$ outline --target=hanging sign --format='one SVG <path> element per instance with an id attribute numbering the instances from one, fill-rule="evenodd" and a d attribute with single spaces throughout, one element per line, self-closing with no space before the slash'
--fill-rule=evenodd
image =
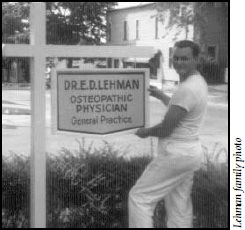
<path id="1" fill-rule="evenodd" d="M 147 90 L 149 77 L 149 73 L 147 69 L 132 69 L 128 70 L 122 69 L 109 69 L 105 70 L 93 70 L 89 71 L 73 70 L 65 70 L 57 71 L 55 85 L 56 105 L 54 106 L 56 110 L 55 114 L 56 118 L 54 123 L 56 127 L 57 131 L 74 132 L 89 134 L 109 134 L 121 131 L 126 131 L 147 126 L 148 120 L 148 95 Z"/>

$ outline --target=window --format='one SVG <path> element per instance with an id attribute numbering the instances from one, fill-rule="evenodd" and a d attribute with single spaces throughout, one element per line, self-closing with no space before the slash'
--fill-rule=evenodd
<path id="1" fill-rule="evenodd" d="M 124 21 L 124 39 L 125 41 L 128 40 L 128 34 L 126 33 L 128 33 L 127 29 L 128 25 L 127 26 L 127 21 Z"/>
<path id="2" fill-rule="evenodd" d="M 187 7 L 184 5 L 179 5 L 178 8 L 178 12 L 179 12 L 178 16 L 181 17 L 183 17 L 184 15 L 184 18 L 187 12 Z"/>
<path id="3" fill-rule="evenodd" d="M 213 45 L 214 46 L 209 46 L 207 47 L 208 59 L 211 61 L 217 61 L 217 47 Z"/>
<path id="4" fill-rule="evenodd" d="M 157 16 L 155 19 L 155 39 L 158 39 L 158 21 L 159 21 Z"/>
<path id="5" fill-rule="evenodd" d="M 139 20 L 136 20 L 136 39 L 139 40 Z"/>

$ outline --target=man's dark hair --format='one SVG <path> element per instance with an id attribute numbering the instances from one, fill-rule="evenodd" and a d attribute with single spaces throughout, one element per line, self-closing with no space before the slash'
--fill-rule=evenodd
<path id="1" fill-rule="evenodd" d="M 183 40 L 176 42 L 174 46 L 178 48 L 183 48 L 190 47 L 192 49 L 193 57 L 198 57 L 200 52 L 200 50 L 199 46 L 195 43 L 189 40 Z"/>

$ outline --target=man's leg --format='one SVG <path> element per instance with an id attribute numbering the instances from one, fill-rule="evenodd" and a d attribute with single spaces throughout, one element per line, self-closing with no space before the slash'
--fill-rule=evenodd
<path id="1" fill-rule="evenodd" d="M 157 194 L 158 188 L 157 190 L 158 185 L 155 181 L 156 177 L 159 177 L 159 173 L 155 173 L 158 171 L 158 165 L 155 159 L 154 161 L 149 164 L 142 175 L 139 179 L 134 187 L 130 190 L 128 203 L 129 207 L 129 228 L 153 228 L 153 222 L 152 218 L 157 201 L 162 197 Z"/>
<path id="2" fill-rule="evenodd" d="M 185 180 L 173 190 L 164 198 L 165 202 L 165 206 L 167 215 L 167 227 L 170 228 L 192 228 L 193 216 L 193 212 L 191 194 L 193 182 L 193 173 L 192 173 L 187 176 Z"/>
<path id="3" fill-rule="evenodd" d="M 194 158 L 183 157 L 169 156 L 160 156 L 155 159 L 147 168 L 136 184 L 131 190 L 129 194 L 129 228 L 153 228 L 153 221 L 152 219 L 157 202 L 163 198 L 171 191 L 185 180 L 196 163 L 196 159 Z"/>

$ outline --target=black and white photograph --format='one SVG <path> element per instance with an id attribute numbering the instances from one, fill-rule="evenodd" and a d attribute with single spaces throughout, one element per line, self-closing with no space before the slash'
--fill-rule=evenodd
<path id="1" fill-rule="evenodd" d="M 244 192 L 242 181 L 245 162 L 241 132 L 235 130 L 243 125 L 235 124 L 231 139 L 229 134 L 230 90 L 230 1 L 220 2 L 2 2 L 2 228 L 222 228 L 243 229 L 245 223 L 242 219 Z M 233 75 L 232 81 L 239 85 L 239 78 Z M 232 89 L 239 97 L 245 92 Z M 231 121 L 236 120 L 234 112 Z"/>

